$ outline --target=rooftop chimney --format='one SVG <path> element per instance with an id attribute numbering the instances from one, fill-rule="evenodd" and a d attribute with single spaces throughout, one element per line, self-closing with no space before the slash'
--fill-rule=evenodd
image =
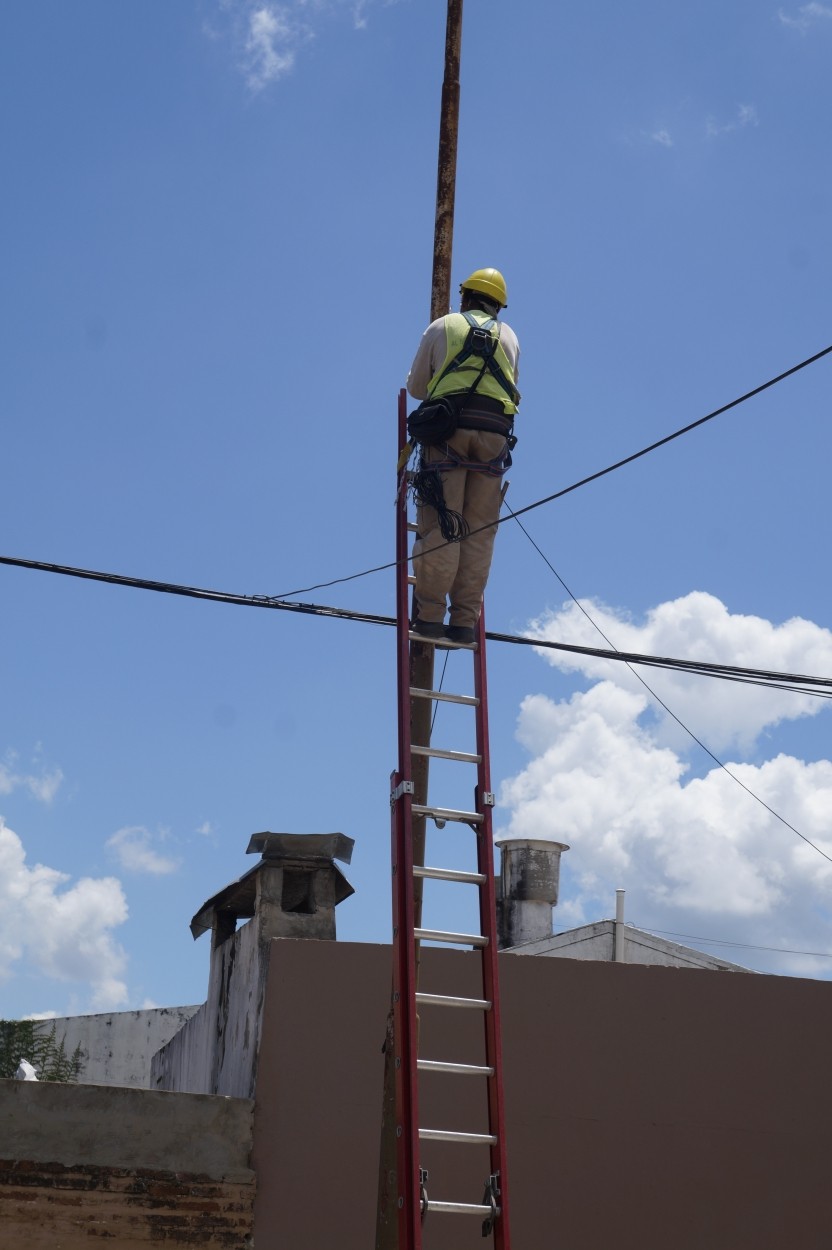
<path id="1" fill-rule="evenodd" d="M 567 844 L 541 839 L 504 839 L 496 843 L 501 852 L 501 871 L 497 886 L 497 910 L 498 945 L 500 950 L 552 936 L 553 931 L 552 908 L 557 904 L 561 853 L 570 849 Z"/>
<path id="2" fill-rule="evenodd" d="M 252 835 L 246 853 L 259 853 L 261 859 L 251 870 L 204 903 L 189 925 L 195 940 L 207 931 L 213 933 L 207 1002 L 152 1060 L 151 1075 L 152 1087 L 248 1098 L 254 1097 L 265 988 L 273 938 L 336 939 L 335 907 L 355 892 L 334 861 L 350 862 L 354 841 L 340 833 L 302 835 L 265 832 Z M 249 921 L 237 929 L 238 920 Z"/>

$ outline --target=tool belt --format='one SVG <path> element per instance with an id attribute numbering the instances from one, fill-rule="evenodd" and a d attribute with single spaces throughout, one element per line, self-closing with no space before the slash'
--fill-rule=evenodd
<path id="1" fill-rule="evenodd" d="M 513 417 L 506 415 L 500 401 L 484 396 L 451 395 L 435 401 L 427 400 L 411 413 L 408 419 L 408 434 L 414 442 L 430 445 L 440 445 L 446 443 L 458 429 L 479 430 L 501 434 L 508 439 L 512 439 Z"/>

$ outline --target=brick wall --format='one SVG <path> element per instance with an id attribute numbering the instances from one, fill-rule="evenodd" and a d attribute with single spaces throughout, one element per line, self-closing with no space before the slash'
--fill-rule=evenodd
<path id="1" fill-rule="evenodd" d="M 251 1250 L 256 1182 L 250 1164 L 253 1104 L 246 1100 L 85 1085 L 0 1081 L 0 1247 L 6 1250 L 84 1250 L 104 1246 L 117 1250 L 145 1250 L 152 1244 L 197 1247 L 201 1250 Z"/>

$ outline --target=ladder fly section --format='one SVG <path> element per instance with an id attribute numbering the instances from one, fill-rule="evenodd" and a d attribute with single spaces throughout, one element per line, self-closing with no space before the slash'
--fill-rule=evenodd
<path id="1" fill-rule="evenodd" d="M 406 467 L 400 471 L 396 509 L 398 703 L 399 765 L 391 780 L 393 916 L 394 935 L 393 1012 L 394 1016 L 399 1250 L 422 1250 L 425 1218 L 470 1217 L 459 1226 L 457 1245 L 474 1244 L 480 1220 L 483 1236 L 493 1235 L 494 1250 L 510 1250 L 507 1191 L 492 829 L 493 796 L 490 779 L 484 619 L 481 615 L 474 645 L 442 643 L 442 648 L 469 652 L 473 662 L 473 694 L 456 695 L 412 685 L 412 646 L 432 645 L 410 632 L 409 534 L 416 530 L 408 518 L 408 476 Z M 437 1076 L 483 1082 L 483 1103 L 487 1105 L 488 1132 L 472 1132 L 464 1125 L 436 1128 L 420 1122 L 420 1087 Z M 438 994 L 419 984 L 419 944 L 426 941 L 473 949 L 481 970 L 481 996 Z M 420 1023 L 429 1020 L 428 1013 L 457 1011 L 482 1017 L 483 1045 L 475 1063 L 452 1062 L 419 1054 Z M 425 699 L 434 710 L 438 704 L 454 704 L 469 711 L 475 722 L 475 753 L 411 744 L 411 718 L 418 702 Z M 414 766 L 428 757 L 476 767 L 476 783 L 470 811 L 429 802 L 415 802 Z M 421 1163 L 421 1142 L 453 1143 L 455 1149 L 478 1151 L 483 1161 L 484 1195 L 442 1193 L 442 1177 L 428 1175 Z M 422 926 L 421 890 L 430 881 L 445 882 L 464 892 L 478 892 L 479 932 L 469 934 Z M 448 823 L 469 843 L 471 864 L 465 869 L 426 866 L 419 850 L 414 857 L 413 823 L 420 818 L 434 823 L 442 838 Z M 399 448 L 406 443 L 406 399 L 404 390 L 399 395 Z"/>

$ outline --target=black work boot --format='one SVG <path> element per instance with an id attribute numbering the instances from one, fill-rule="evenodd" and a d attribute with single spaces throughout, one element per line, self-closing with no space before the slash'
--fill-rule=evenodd
<path id="1" fill-rule="evenodd" d="M 433 640 L 445 639 L 446 635 L 446 630 L 444 624 L 440 622 L 431 622 L 423 621 L 416 617 L 413 621 L 411 626 L 412 632 L 419 634 L 423 637 Z"/>
<path id="2" fill-rule="evenodd" d="M 445 630 L 445 636 L 448 641 L 454 642 L 459 644 L 472 645 L 475 641 L 475 628 L 471 626 L 450 625 Z"/>

